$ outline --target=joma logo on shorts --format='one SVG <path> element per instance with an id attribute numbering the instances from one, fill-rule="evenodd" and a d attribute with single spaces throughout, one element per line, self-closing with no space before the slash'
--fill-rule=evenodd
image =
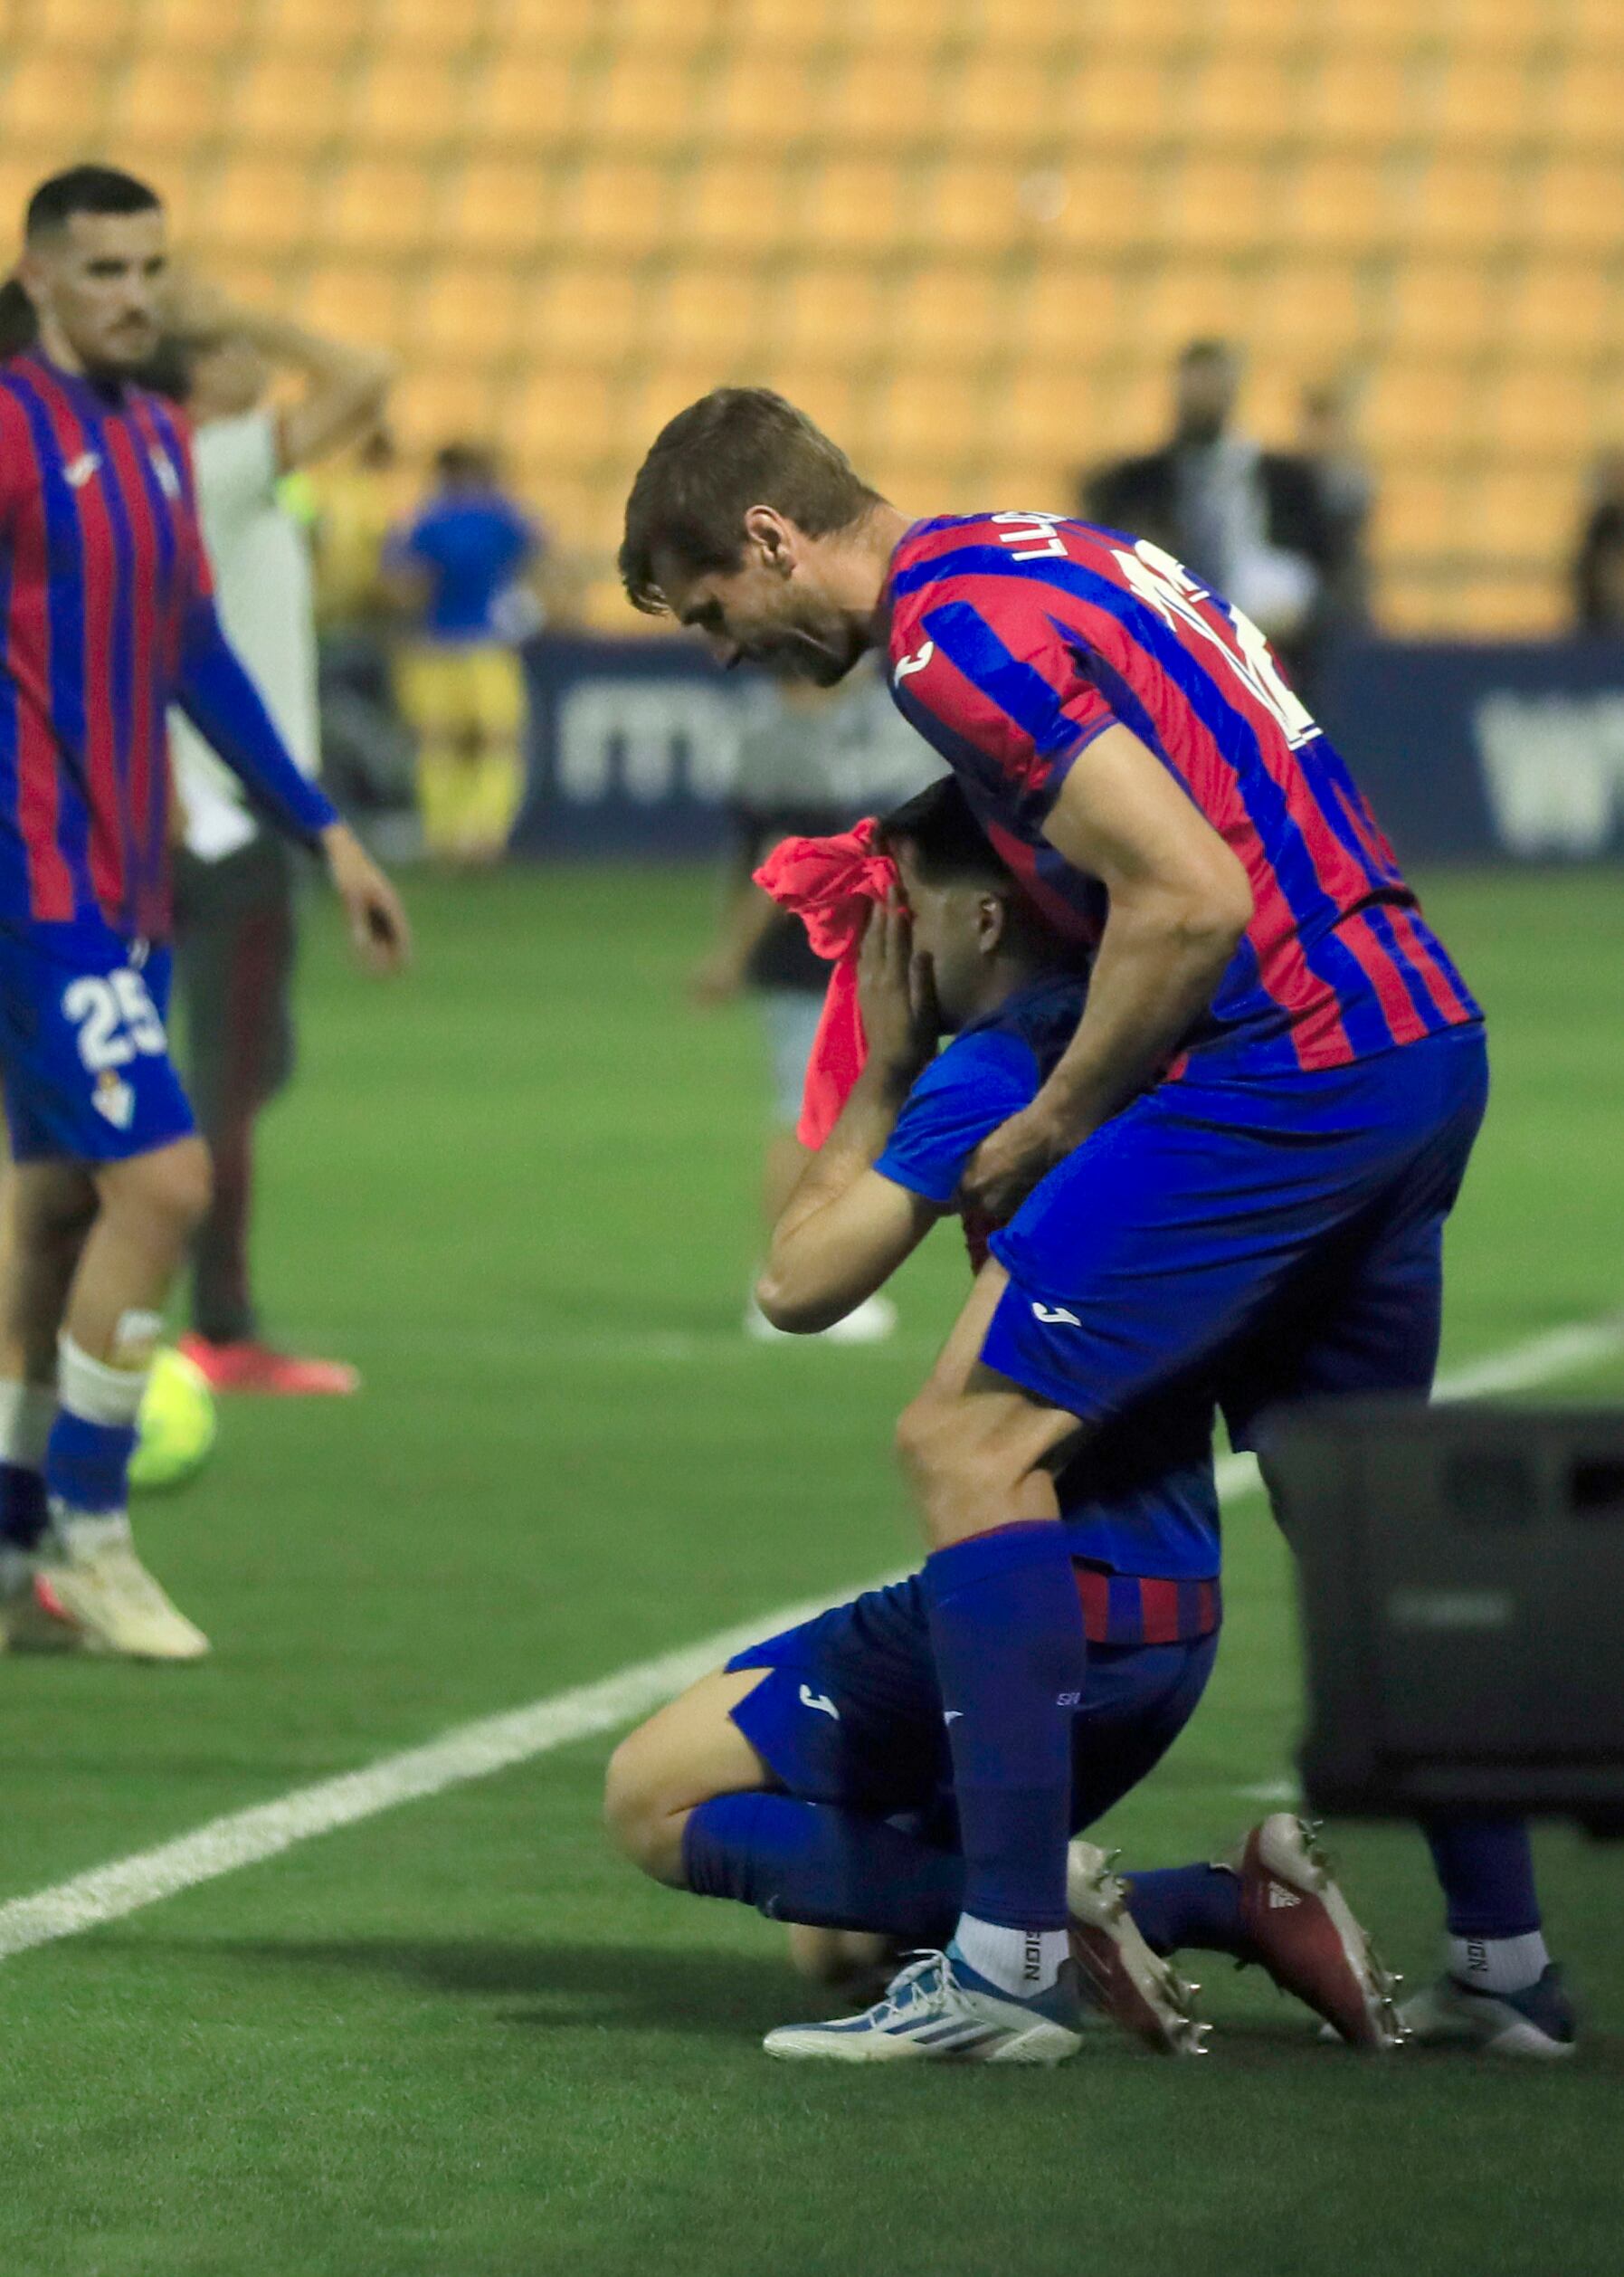
<path id="1" fill-rule="evenodd" d="M 1035 1318 L 1047 1324 L 1063 1324 L 1081 1327 L 1080 1318 L 1065 1307 L 1049 1307 L 1040 1302 L 1033 1302 L 1031 1310 Z"/>

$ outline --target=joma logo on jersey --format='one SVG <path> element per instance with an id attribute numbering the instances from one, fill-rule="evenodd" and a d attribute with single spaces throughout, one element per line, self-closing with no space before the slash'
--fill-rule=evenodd
<path id="1" fill-rule="evenodd" d="M 179 474 L 170 455 L 160 447 L 154 447 L 148 454 L 160 488 L 172 500 L 181 495 L 181 483 Z"/>
<path id="2" fill-rule="evenodd" d="M 899 660 L 893 670 L 894 683 L 899 683 L 906 679 L 923 671 L 930 662 L 935 653 L 935 642 L 928 639 L 913 653 Z"/>

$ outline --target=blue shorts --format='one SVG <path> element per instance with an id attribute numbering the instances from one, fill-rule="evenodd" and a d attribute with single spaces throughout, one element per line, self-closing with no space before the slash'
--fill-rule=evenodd
<path id="1" fill-rule="evenodd" d="M 918 1813 L 938 1821 L 950 1806 L 952 1769 L 921 1576 L 871 1592 L 739 1653 L 727 1667 L 771 1672 L 732 1711 L 732 1720 L 785 1790 L 793 1796 L 885 1817 Z M 1216 1655 L 1217 1632 L 1191 1642 L 1087 1648 L 1086 1684 L 1074 1722 L 1073 1832 L 1090 1824 L 1147 1775 L 1183 1729 L 1201 1695 Z"/>
<path id="2" fill-rule="evenodd" d="M 195 1126 L 186 1095 L 170 1059 L 166 1024 L 172 967 L 168 948 L 124 938 L 97 919 L 0 928 L 0 1065 L 13 1158 L 19 1162 L 57 1158 L 92 1163 L 120 1161 L 190 1135 Z"/>
<path id="3" fill-rule="evenodd" d="M 991 1246 L 1011 1276 L 982 1348 L 986 1365 L 1089 1424 L 1118 1412 L 1151 1391 L 1181 1381 L 1206 1381 L 1222 1401 L 1236 1443 L 1250 1444 L 1254 1419 L 1275 1404 L 1321 1395 L 1429 1390 L 1437 1361 L 1442 1300 L 1442 1234 L 1486 1107 L 1489 1071 L 1482 1028 L 1461 1026 L 1345 1067 L 1265 1081 L 1189 1075 L 1136 1099 L 1047 1177 Z"/>

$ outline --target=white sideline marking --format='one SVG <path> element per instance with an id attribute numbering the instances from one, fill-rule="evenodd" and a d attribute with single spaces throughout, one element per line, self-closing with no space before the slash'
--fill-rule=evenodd
<path id="1" fill-rule="evenodd" d="M 420 1747 L 383 1758 L 367 1767 L 297 1789 L 273 1801 L 229 1814 L 166 1843 L 0 1906 L 0 1959 L 119 1919 L 194 1886 L 277 1855 L 300 1842 L 620 1727 L 657 1707 L 736 1651 L 827 1608 L 821 1598 L 766 1613 L 694 1643 L 526 1706 L 461 1725 Z M 1524 1389 L 1570 1375 L 1624 1350 L 1623 1316 L 1555 1330 L 1453 1371 L 1437 1387 L 1444 1397 L 1467 1397 Z M 1259 1484 L 1255 1458 L 1231 1453 L 1217 1466 L 1220 1493 L 1229 1501 Z M 1254 1791 L 1259 1799 L 1277 1799 L 1273 1784 Z"/>

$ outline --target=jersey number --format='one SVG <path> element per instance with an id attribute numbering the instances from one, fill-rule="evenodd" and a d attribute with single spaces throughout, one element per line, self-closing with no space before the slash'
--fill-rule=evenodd
<path id="1" fill-rule="evenodd" d="M 1261 630 L 1241 609 L 1226 604 L 1233 630 L 1233 646 L 1193 604 L 1208 593 L 1173 557 L 1147 540 L 1139 540 L 1131 553 L 1118 549 L 1114 556 L 1132 588 L 1172 625 L 1175 619 L 1214 647 L 1252 697 L 1273 716 L 1289 743 L 1295 747 L 1320 732 L 1312 715 L 1285 679 Z"/>
<path id="2" fill-rule="evenodd" d="M 127 1064 L 138 1054 L 160 1055 L 167 1049 L 163 1023 L 139 975 L 126 967 L 105 977 L 92 976 L 78 979 L 66 989 L 62 1002 L 66 1018 L 78 1031 L 78 1047 L 83 1066 L 93 1074 Z"/>

